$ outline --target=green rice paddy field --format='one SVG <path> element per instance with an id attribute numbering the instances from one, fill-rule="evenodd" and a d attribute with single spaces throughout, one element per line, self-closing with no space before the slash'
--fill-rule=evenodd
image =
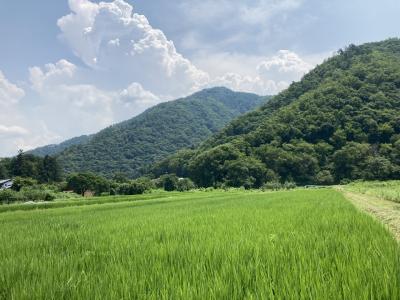
<path id="1" fill-rule="evenodd" d="M 385 227 L 371 217 L 359 211 L 337 191 L 329 189 L 276 192 L 215 191 L 166 194 L 154 194 L 144 197 L 117 198 L 89 205 L 5 212 L 0 213 L 0 299 L 400 299 L 400 247 Z"/>

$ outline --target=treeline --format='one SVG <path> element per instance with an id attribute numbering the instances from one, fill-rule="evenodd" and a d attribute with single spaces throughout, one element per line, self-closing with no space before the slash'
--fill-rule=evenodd
<path id="1" fill-rule="evenodd" d="M 155 177 L 164 173 L 173 173 L 183 177 L 189 177 L 199 186 L 243 186 L 249 188 L 257 188 L 272 182 L 293 182 L 299 185 L 316 184 L 329 185 L 359 179 L 373 180 L 400 179 L 400 39 L 391 39 L 383 42 L 367 44 L 360 46 L 351 45 L 307 74 L 300 82 L 294 83 L 285 91 L 279 94 L 258 110 L 245 115 L 232 122 L 223 131 L 194 150 L 184 150 L 153 166 L 152 173 Z"/>
<path id="2" fill-rule="evenodd" d="M 76 173 L 68 176 L 66 182 L 66 189 L 74 192 L 83 196 L 87 193 L 98 196 L 117 195 L 136 195 L 145 193 L 155 189 L 163 189 L 166 191 L 187 191 L 195 188 L 196 187 L 190 179 L 184 178 L 179 178 L 173 174 L 167 174 L 155 179 L 151 179 L 147 177 L 143 177 L 133 180 L 128 179 L 124 173 L 116 173 L 112 179 L 108 179 L 104 177 L 90 173 Z"/>
<path id="3" fill-rule="evenodd" d="M 0 190 L 0 204 L 8 204 L 16 202 L 41 201 L 51 201 L 57 199 L 66 199 L 83 197 L 117 195 L 135 195 L 150 192 L 155 189 L 163 189 L 167 191 L 187 191 L 196 187 L 190 179 L 179 178 L 175 175 L 164 175 L 157 179 L 153 179 L 142 177 L 131 181 L 124 173 L 115 173 L 112 179 L 108 179 L 99 175 L 92 173 L 75 173 L 63 176 L 60 166 L 56 158 L 51 156 L 39 157 L 19 151 L 18 155 L 12 158 L 4 159 L 0 161 L 0 179 L 11 178 L 13 181 L 12 189 Z"/>
<path id="4" fill-rule="evenodd" d="M 31 178 L 35 180 L 40 183 L 44 183 L 59 182 L 62 180 L 63 176 L 62 170 L 56 158 L 46 155 L 45 157 L 41 157 L 30 154 L 27 154 L 20 150 L 16 157 L 11 158 L 7 158 L 0 160 L 0 179 L 12 178 L 17 177 Z"/>

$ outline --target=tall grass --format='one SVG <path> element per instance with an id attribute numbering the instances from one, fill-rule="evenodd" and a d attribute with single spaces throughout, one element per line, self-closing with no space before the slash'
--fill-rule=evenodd
<path id="1" fill-rule="evenodd" d="M 360 181 L 349 184 L 345 188 L 350 191 L 361 193 L 373 196 L 391 201 L 400 203 L 400 181 L 396 180 L 390 181 Z"/>
<path id="2" fill-rule="evenodd" d="M 124 202 L 102 205 L 62 208 L 47 210 L 8 212 L 0 214 L 0 298 L 11 299 L 245 299 L 400 299 L 400 253 L 398 245 L 384 227 L 370 217 L 359 212 L 337 192 L 329 190 L 298 191 L 269 193 L 225 192 L 175 194 L 172 198 L 141 201 L 141 206 L 136 202 Z"/>

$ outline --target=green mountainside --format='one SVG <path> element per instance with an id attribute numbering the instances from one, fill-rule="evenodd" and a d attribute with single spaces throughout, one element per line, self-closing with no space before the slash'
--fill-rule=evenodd
<path id="1" fill-rule="evenodd" d="M 154 174 L 175 173 L 181 176 L 190 176 L 199 186 L 218 186 L 222 185 L 235 186 L 258 187 L 269 181 L 294 182 L 300 184 L 329 184 L 358 179 L 379 179 L 400 178 L 400 39 L 390 39 L 382 42 L 365 44 L 360 46 L 351 45 L 323 63 L 303 77 L 301 81 L 292 84 L 289 88 L 273 98 L 260 108 L 233 121 L 220 132 L 204 143 L 197 150 L 185 150 L 155 165 L 152 170 Z"/>
<path id="2" fill-rule="evenodd" d="M 92 136 L 83 143 L 69 147 L 57 155 L 66 172 L 90 171 L 110 177 L 115 173 L 122 172 L 131 177 L 140 176 L 144 171 L 144 167 L 154 162 L 165 158 L 183 148 L 195 147 L 218 131 L 233 119 L 265 103 L 268 97 L 261 97 L 254 94 L 234 92 L 225 88 L 211 88 L 199 92 L 185 98 L 160 104 L 129 120 L 107 128 Z"/>
<path id="3" fill-rule="evenodd" d="M 47 146 L 40 147 L 30 151 L 25 152 L 36 156 L 45 157 L 43 156 L 49 155 L 53 156 L 72 146 L 81 144 L 85 143 L 89 141 L 91 137 L 91 135 L 83 135 L 81 136 L 72 138 L 63 142 L 59 144 L 45 145 Z"/>

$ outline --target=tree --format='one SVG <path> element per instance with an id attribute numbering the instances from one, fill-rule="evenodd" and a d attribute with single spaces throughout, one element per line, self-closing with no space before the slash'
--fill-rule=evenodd
<path id="1" fill-rule="evenodd" d="M 335 152 L 333 156 L 333 160 L 335 172 L 335 176 L 338 182 L 342 179 L 351 179 L 366 178 L 365 168 L 365 164 L 370 154 L 370 145 L 351 142 L 347 144 L 341 149 Z"/>
<path id="2" fill-rule="evenodd" d="M 161 175 L 160 179 L 163 187 L 165 191 L 173 191 L 177 190 L 179 178 L 174 174 L 167 174 L 162 176 Z"/>
<path id="3" fill-rule="evenodd" d="M 19 150 L 17 156 L 11 159 L 10 164 L 10 170 L 9 175 L 13 176 L 28 177 L 36 179 L 39 179 L 39 171 L 42 160 L 40 157 L 35 156 L 31 154 L 24 154 L 23 150 Z"/>
<path id="4" fill-rule="evenodd" d="M 262 186 L 267 180 L 266 176 L 267 172 L 265 165 L 260 161 L 254 158 L 250 157 L 241 157 L 236 160 L 226 161 L 224 165 L 225 170 L 226 174 L 226 185 L 234 187 L 244 187 L 247 189 L 254 188 L 258 188 Z"/>
<path id="5" fill-rule="evenodd" d="M 102 193 L 106 192 L 110 192 L 110 182 L 106 179 L 100 176 L 90 173 L 76 173 L 68 176 L 67 181 L 67 189 L 70 189 L 79 194 L 84 195 L 86 191 L 90 191 L 95 192 L 96 195 L 100 195 Z"/>
<path id="6" fill-rule="evenodd" d="M 133 195 L 142 194 L 149 190 L 150 190 L 154 187 L 153 186 L 150 181 L 138 179 L 139 180 L 133 180 L 129 182 L 120 184 L 117 189 L 117 194 L 124 195 Z"/>
<path id="7" fill-rule="evenodd" d="M 119 183 L 124 183 L 128 182 L 128 178 L 126 174 L 127 173 L 121 172 L 115 172 L 113 176 L 113 180 Z"/>
<path id="8" fill-rule="evenodd" d="M 39 178 L 42 183 L 58 182 L 61 181 L 62 176 L 61 169 L 56 158 L 46 155 L 43 159 L 42 163 L 40 165 Z"/>
<path id="9" fill-rule="evenodd" d="M 192 159 L 189 165 L 190 176 L 198 186 L 206 187 L 213 186 L 219 183 L 221 184 L 224 182 L 226 174 L 226 168 L 224 168 L 224 164 L 226 161 L 235 160 L 239 158 L 241 154 L 237 148 L 233 144 L 228 143 L 228 144 L 221 145 L 203 153 L 197 156 Z"/>
<path id="10" fill-rule="evenodd" d="M 0 180 L 3 179 L 7 178 L 8 176 L 8 172 L 5 166 L 0 162 Z"/>
<path id="11" fill-rule="evenodd" d="M 316 181 L 318 184 L 325 185 L 331 185 L 336 181 L 329 170 L 321 170 L 316 176 Z"/>
<path id="12" fill-rule="evenodd" d="M 195 183 L 194 185 L 193 181 L 188 178 L 182 178 L 184 179 L 179 179 L 176 186 L 177 191 L 178 191 L 182 192 L 191 190 L 196 188 Z"/>
<path id="13" fill-rule="evenodd" d="M 390 177 L 392 173 L 392 166 L 391 162 L 387 159 L 383 157 L 379 156 L 372 156 L 374 157 L 369 157 L 366 161 L 366 170 L 365 168 L 366 174 L 366 179 L 377 179 L 381 180 L 390 178 Z"/>
<path id="14" fill-rule="evenodd" d="M 21 176 L 25 175 L 24 172 L 24 155 L 23 150 L 20 149 L 18 152 L 17 156 L 12 160 L 11 165 L 11 171 L 13 176 Z"/>

